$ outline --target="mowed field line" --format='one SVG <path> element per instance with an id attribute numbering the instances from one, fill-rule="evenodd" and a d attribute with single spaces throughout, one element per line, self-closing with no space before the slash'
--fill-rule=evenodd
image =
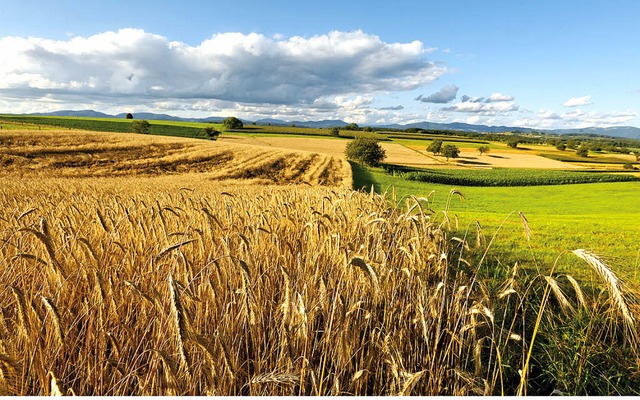
<path id="1" fill-rule="evenodd" d="M 348 162 L 342 157 L 315 152 L 230 142 L 122 133 L 109 133 L 68 130 L 34 131 L 0 131 L 0 176 L 13 176 L 17 175 L 63 177 L 103 177 L 199 173 L 206 180 L 251 180 L 255 183 L 272 184 L 304 183 L 351 187 L 352 177 Z"/>

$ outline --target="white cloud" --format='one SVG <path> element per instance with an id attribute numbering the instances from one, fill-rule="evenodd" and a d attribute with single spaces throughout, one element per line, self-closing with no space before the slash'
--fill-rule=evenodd
<path id="1" fill-rule="evenodd" d="M 502 94 L 503 93 L 493 93 L 484 101 L 489 102 L 506 102 L 513 101 L 514 97 Z"/>
<path id="2" fill-rule="evenodd" d="M 558 113 L 547 110 L 539 110 L 533 118 L 523 118 L 513 121 L 514 125 L 544 129 L 554 129 L 563 128 L 570 129 L 574 128 L 578 129 L 592 127 L 607 127 L 611 126 L 622 125 L 637 118 L 640 115 L 635 111 L 630 110 L 624 111 L 598 112 L 592 111 L 586 112 L 578 108 L 562 113 Z"/>
<path id="3" fill-rule="evenodd" d="M 586 96 L 578 97 L 572 97 L 563 103 L 562 105 L 566 107 L 574 107 L 588 105 L 592 104 L 591 98 L 590 94 Z"/>
<path id="4" fill-rule="evenodd" d="M 439 91 L 427 96 L 423 96 L 421 95 L 416 98 L 416 100 L 427 103 L 435 103 L 439 104 L 448 103 L 452 101 L 456 98 L 459 87 L 455 85 L 449 85 L 442 87 Z"/>
<path id="5" fill-rule="evenodd" d="M 483 97 L 470 97 L 466 95 L 462 96 L 460 102 L 456 103 L 451 106 L 441 109 L 445 111 L 492 116 L 500 115 L 518 111 L 519 107 L 516 105 L 512 96 L 508 96 L 500 93 L 494 93 L 487 98 Z"/>
<path id="6" fill-rule="evenodd" d="M 295 105 L 311 105 L 319 99 L 327 97 L 360 95 L 366 98 L 375 93 L 412 90 L 428 84 L 449 71 L 444 65 L 425 60 L 426 54 L 434 50 L 417 41 L 406 43 L 386 43 L 376 36 L 361 32 L 333 32 L 308 38 L 277 35 L 270 37 L 255 33 L 219 33 L 195 47 L 137 29 L 123 29 L 116 32 L 107 32 L 88 37 L 75 37 L 65 41 L 56 41 L 38 38 L 0 37 L 0 50 L 3 60 L 0 66 L 0 93 L 6 98 L 76 98 L 76 102 L 122 102 L 126 98 L 132 105 L 172 99 L 176 101 L 217 100 L 246 103 L 261 103 Z"/>

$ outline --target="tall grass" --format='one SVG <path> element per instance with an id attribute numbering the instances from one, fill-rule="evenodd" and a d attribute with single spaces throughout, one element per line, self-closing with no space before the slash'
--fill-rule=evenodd
<path id="1" fill-rule="evenodd" d="M 409 198 L 404 212 L 377 194 L 318 187 L 184 187 L 106 186 L 96 179 L 89 191 L 71 180 L 55 187 L 44 178 L 7 184 L 0 192 L 0 394 L 17 395 L 77 394 L 82 395 L 396 395 L 545 394 L 555 389 L 572 394 L 638 394 L 637 306 L 633 293 L 620 284 L 612 285 L 613 269 L 601 260 L 589 262 L 609 282 L 600 292 L 581 287 L 577 281 L 552 273 L 531 274 L 515 266 L 487 273 L 487 266 L 473 255 L 490 251 L 489 240 L 475 240 L 480 230 L 453 239 L 445 228 L 454 221 L 448 210 L 432 213 L 426 199 Z M 606 373 L 595 368 L 607 362 Z"/>

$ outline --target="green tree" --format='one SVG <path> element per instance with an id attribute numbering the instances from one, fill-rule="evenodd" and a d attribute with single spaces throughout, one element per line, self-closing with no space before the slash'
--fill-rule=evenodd
<path id="1" fill-rule="evenodd" d="M 384 149 L 379 145 L 377 140 L 372 138 L 356 138 L 347 144 L 345 151 L 347 158 L 354 161 L 371 166 L 379 166 L 386 156 Z"/>
<path id="2" fill-rule="evenodd" d="M 329 130 L 329 134 L 332 136 L 339 136 L 340 133 L 340 129 L 336 127 L 334 127 Z"/>
<path id="3" fill-rule="evenodd" d="M 479 146 L 477 150 L 480 154 L 481 155 L 485 154 L 483 153 L 488 153 L 490 151 L 490 147 L 488 146 Z"/>
<path id="4" fill-rule="evenodd" d="M 205 134 L 209 139 L 213 140 L 217 140 L 217 139 L 221 132 L 218 131 L 212 127 L 205 127 L 203 130 Z"/>
<path id="5" fill-rule="evenodd" d="M 559 151 L 564 151 L 566 148 L 567 147 L 565 143 L 561 141 L 560 141 L 556 143 L 556 149 L 561 150 Z"/>
<path id="6" fill-rule="evenodd" d="M 440 153 L 443 144 L 442 140 L 438 140 L 440 139 L 436 140 L 433 140 L 427 148 L 426 150 L 433 153 L 435 155 L 439 153 Z"/>
<path id="7" fill-rule="evenodd" d="M 460 151 L 457 146 L 449 144 L 447 144 L 442 147 L 442 155 L 446 157 L 447 161 L 451 158 L 458 158 Z"/>
<path id="8" fill-rule="evenodd" d="M 149 134 L 150 124 L 148 121 L 144 120 L 134 120 L 132 123 L 132 130 L 134 133 L 145 134 Z"/>
<path id="9" fill-rule="evenodd" d="M 633 152 L 634 156 L 635 154 L 636 162 L 640 162 L 640 151 L 637 151 Z"/>
<path id="10" fill-rule="evenodd" d="M 231 130 L 232 129 L 242 129 L 243 125 L 242 121 L 237 118 L 232 116 L 232 117 L 225 118 L 222 122 L 225 129 Z"/>
<path id="11" fill-rule="evenodd" d="M 576 151 L 576 155 L 577 155 L 581 157 L 588 157 L 589 149 L 589 148 L 586 144 L 582 144 Z"/>
<path id="12" fill-rule="evenodd" d="M 350 130 L 353 131 L 360 130 L 359 126 L 355 123 L 351 123 L 347 125 L 342 129 L 346 130 Z"/>
<path id="13" fill-rule="evenodd" d="M 520 141 L 518 138 L 511 138 L 507 141 L 507 145 L 512 148 L 517 148 Z"/>
<path id="14" fill-rule="evenodd" d="M 133 119 L 133 114 L 131 113 L 127 113 L 125 117 L 127 119 Z"/>

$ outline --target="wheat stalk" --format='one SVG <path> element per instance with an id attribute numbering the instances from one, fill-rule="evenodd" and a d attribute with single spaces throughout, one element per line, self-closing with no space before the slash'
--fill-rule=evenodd
<path id="1" fill-rule="evenodd" d="M 175 330 L 177 334 L 177 339 L 176 341 L 180 358 L 180 365 L 189 375 L 189 361 L 188 354 L 184 347 L 185 340 L 189 337 L 187 326 L 187 324 L 177 288 L 174 280 L 172 274 L 169 274 L 169 279 L 168 277 L 171 302 L 170 300 L 171 308 L 171 312 Z"/>
<path id="2" fill-rule="evenodd" d="M 51 315 L 51 318 L 54 329 L 55 334 L 55 338 L 57 339 L 58 346 L 63 346 L 63 336 L 60 319 L 57 309 L 50 299 L 49 299 L 41 295 L 41 299 L 46 308 Z"/>
<path id="3" fill-rule="evenodd" d="M 604 281 L 608 288 L 616 307 L 624 319 L 626 327 L 631 335 L 631 342 L 637 345 L 638 341 L 638 334 L 635 323 L 635 319 L 625 299 L 622 284 L 611 268 L 601 260 L 598 256 L 591 252 L 581 249 L 573 250 L 573 253 L 587 262 L 598 274 Z"/>

